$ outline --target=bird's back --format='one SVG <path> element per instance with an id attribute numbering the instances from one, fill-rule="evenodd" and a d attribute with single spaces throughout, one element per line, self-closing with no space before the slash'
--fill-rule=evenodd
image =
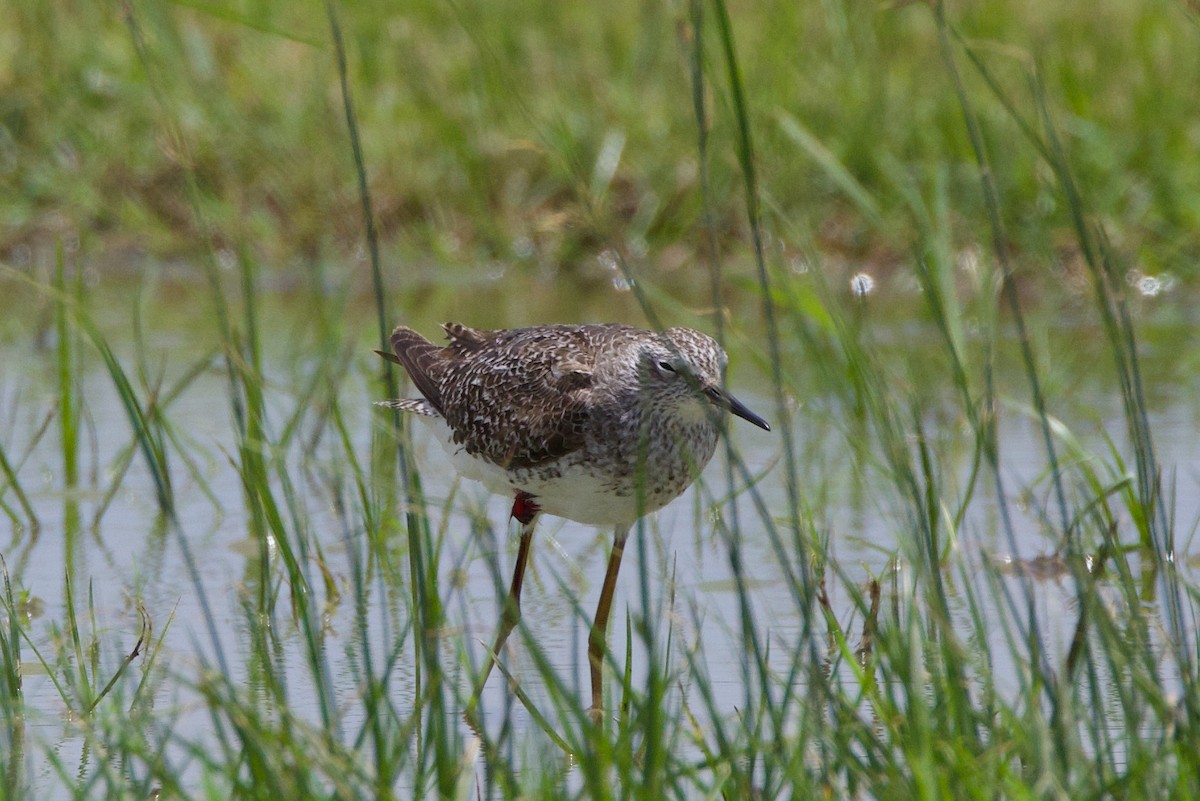
<path id="1" fill-rule="evenodd" d="M 505 468 L 528 468 L 551 463 L 585 446 L 589 419 L 599 396 L 594 378 L 598 360 L 640 332 L 627 326 L 579 326 L 561 325 L 491 331 L 470 328 L 459 324 L 445 324 L 449 344 L 438 347 L 411 329 L 399 326 L 390 337 L 394 352 L 423 396 L 449 426 L 454 441 L 470 454 Z"/>

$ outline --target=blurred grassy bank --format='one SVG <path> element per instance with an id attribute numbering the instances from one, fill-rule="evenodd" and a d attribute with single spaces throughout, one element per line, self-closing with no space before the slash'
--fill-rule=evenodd
<path id="1" fill-rule="evenodd" d="M 0 0 L 0 246 L 0 256 L 17 265 L 52 253 L 54 242 L 82 240 L 97 265 L 113 269 L 229 249 L 282 270 L 301 263 L 343 261 L 361 249 L 362 225 L 326 11 L 322 3 Z M 536 275 L 606 276 L 597 255 L 611 248 L 666 275 L 686 269 L 700 251 L 702 212 L 684 4 L 616 1 L 604 7 L 508 0 L 457 3 L 353 3 L 339 9 L 371 190 L 387 263 L 470 268 L 496 260 Z M 738 3 L 730 11 L 739 47 L 769 233 L 785 258 L 818 252 L 828 261 L 891 267 L 911 251 L 915 195 L 943 220 L 959 248 L 976 243 L 982 211 L 974 160 L 951 81 L 939 56 L 933 17 L 921 4 L 828 1 L 821 3 Z M 1026 69 L 1037 65 L 1050 109 L 1063 133 L 1082 193 L 1121 253 L 1145 270 L 1192 277 L 1200 248 L 1200 99 L 1196 15 L 1183 3 L 1152 0 L 1048 3 L 987 1 L 951 4 L 950 21 L 977 49 L 1006 93 L 1022 107 L 1032 107 Z M 1069 272 L 1073 261 L 1068 209 L 1055 192 L 1054 177 L 1033 148 L 1005 145 L 1021 137 L 1015 123 L 977 77 L 968 77 L 989 144 L 1007 232 L 1020 253 L 1051 254 Z M 721 247 L 738 250 L 747 240 L 728 96 L 720 82 L 711 85 L 713 209 Z"/>

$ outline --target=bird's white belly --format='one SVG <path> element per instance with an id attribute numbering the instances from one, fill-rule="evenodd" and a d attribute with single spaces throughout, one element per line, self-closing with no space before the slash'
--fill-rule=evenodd
<path id="1" fill-rule="evenodd" d="M 455 470 L 463 477 L 480 482 L 496 494 L 507 495 L 519 490 L 532 495 L 542 512 L 588 525 L 619 526 L 632 525 L 641 516 L 658 510 L 677 497 L 691 483 L 694 469 L 703 465 L 712 453 L 699 454 L 702 458 L 699 463 L 682 455 L 670 464 L 655 464 L 640 472 L 653 476 L 655 480 L 638 482 L 633 476 L 616 477 L 585 463 L 578 453 L 548 465 L 516 470 L 507 470 L 484 459 L 469 455 L 463 446 L 454 442 L 451 430 L 440 417 L 422 417 L 449 457 Z"/>
<path id="2" fill-rule="evenodd" d="M 470 456 L 463 446 L 453 441 L 453 432 L 441 416 L 422 416 L 420 419 L 449 457 L 455 471 L 462 477 L 482 483 L 491 491 L 498 494 L 505 494 L 513 490 L 505 470 L 483 459 Z"/>
<path id="3" fill-rule="evenodd" d="M 679 493 L 674 491 L 668 498 L 641 498 L 634 487 L 622 488 L 615 486 L 611 477 L 599 475 L 580 466 L 566 468 L 556 477 L 541 477 L 538 470 L 520 471 L 510 477 L 510 487 L 529 493 L 543 512 L 589 525 L 631 525 L 640 517 L 661 508 Z"/>

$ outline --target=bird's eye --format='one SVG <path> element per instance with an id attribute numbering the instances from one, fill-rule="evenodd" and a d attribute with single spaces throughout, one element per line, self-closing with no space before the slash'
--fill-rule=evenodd
<path id="1" fill-rule="evenodd" d="M 667 361 L 659 361 L 657 365 L 659 369 L 666 373 L 675 373 L 676 371 L 672 364 Z"/>

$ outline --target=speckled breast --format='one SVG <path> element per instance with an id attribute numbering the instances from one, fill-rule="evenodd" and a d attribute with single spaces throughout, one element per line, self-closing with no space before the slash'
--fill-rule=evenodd
<path id="1" fill-rule="evenodd" d="M 649 430 L 640 447 L 584 449 L 556 462 L 532 468 L 507 471 L 511 486 L 534 495 L 543 512 L 590 525 L 630 525 L 643 515 L 656 511 L 675 499 L 691 484 L 713 455 L 717 439 L 716 429 L 712 425 L 698 424 L 685 426 L 665 426 Z"/>

